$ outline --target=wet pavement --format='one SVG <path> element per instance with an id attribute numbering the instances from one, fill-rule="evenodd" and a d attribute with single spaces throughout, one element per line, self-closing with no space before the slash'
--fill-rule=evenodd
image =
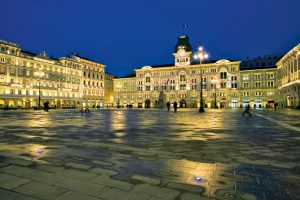
<path id="1" fill-rule="evenodd" d="M 131 199 L 174 199 L 179 200 L 200 199 L 283 200 L 295 200 L 300 199 L 300 111 L 292 110 L 254 110 L 252 116 L 242 117 L 242 110 L 238 109 L 226 110 L 227 109 L 208 110 L 204 113 L 198 113 L 196 109 L 190 109 L 180 110 L 176 113 L 163 110 L 122 110 L 98 110 L 87 113 L 81 113 L 76 110 L 51 110 L 47 113 L 42 111 L 0 111 L 0 199 L 75 199 Z"/>

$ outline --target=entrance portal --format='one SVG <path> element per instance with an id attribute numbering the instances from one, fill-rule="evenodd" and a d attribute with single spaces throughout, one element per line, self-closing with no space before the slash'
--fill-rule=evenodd
<path id="1" fill-rule="evenodd" d="M 180 102 L 180 108 L 186 108 L 187 107 L 185 99 L 181 99 Z"/>

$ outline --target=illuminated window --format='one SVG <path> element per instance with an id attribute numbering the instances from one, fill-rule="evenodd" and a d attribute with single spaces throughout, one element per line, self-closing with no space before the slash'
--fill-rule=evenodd
<path id="1" fill-rule="evenodd" d="M 249 83 L 247 82 L 245 83 L 243 83 L 243 87 L 245 88 L 249 88 Z"/>
<path id="2" fill-rule="evenodd" d="M 146 83 L 150 83 L 150 77 L 146 77 Z"/>

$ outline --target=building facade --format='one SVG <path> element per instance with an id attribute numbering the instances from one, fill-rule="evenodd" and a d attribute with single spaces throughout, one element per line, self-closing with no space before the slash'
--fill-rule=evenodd
<path id="1" fill-rule="evenodd" d="M 41 106 L 47 101 L 52 108 L 78 108 L 83 107 L 87 99 L 83 92 L 87 90 L 82 84 L 85 79 L 84 74 L 87 68 L 84 60 L 73 57 L 64 57 L 57 59 L 49 58 L 46 53 L 36 54 L 22 50 L 18 44 L 0 40 L 0 108 L 29 108 Z M 99 96 L 95 99 L 100 101 L 104 97 L 102 84 L 102 90 L 100 84 L 101 80 L 100 75 L 104 73 L 104 66 L 98 63 L 97 68 L 93 66 L 93 72 L 97 70 L 99 82 L 99 87 L 102 93 L 98 92 Z"/>
<path id="2" fill-rule="evenodd" d="M 174 64 L 151 66 L 145 66 L 134 71 L 136 72 L 128 77 L 120 78 L 114 80 L 115 96 L 119 97 L 114 100 L 115 105 L 119 105 L 124 106 L 131 105 L 135 107 L 160 107 L 169 101 L 171 105 L 176 101 L 180 107 L 200 107 L 200 87 L 202 82 L 204 105 L 210 108 L 216 107 L 221 108 L 231 108 L 244 107 L 249 104 L 252 107 L 273 107 L 279 99 L 278 94 L 278 71 L 275 64 L 282 57 L 279 55 L 272 55 L 260 57 L 245 61 L 232 61 L 224 59 L 204 61 L 200 63 L 196 62 L 192 59 L 193 54 L 191 45 L 187 36 L 182 36 L 178 38 L 173 55 L 175 60 Z"/>
<path id="3" fill-rule="evenodd" d="M 70 57 L 74 60 L 78 61 L 82 66 L 81 88 L 82 96 L 82 107 L 85 108 L 85 107 L 90 108 L 98 108 L 104 106 L 104 85 L 105 65 L 96 62 L 80 56 L 78 55 L 73 55 Z"/>
<path id="4" fill-rule="evenodd" d="M 160 107 L 168 101 L 172 104 L 176 101 L 180 107 L 199 107 L 200 103 L 200 77 L 202 77 L 202 81 L 204 102 L 206 107 L 213 107 L 217 104 L 218 107 L 237 107 L 241 104 L 241 100 L 239 90 L 239 69 L 240 61 L 219 60 L 200 63 L 193 62 L 192 55 L 192 49 L 187 36 L 183 36 L 178 39 L 174 53 L 175 64 L 152 66 L 146 66 L 135 70 L 135 76 L 128 78 L 114 79 L 115 89 L 115 96 L 120 97 L 115 100 L 115 105 L 120 104 L 121 106 L 132 105 L 135 107 Z"/>
<path id="5" fill-rule="evenodd" d="M 113 106 L 114 96 L 114 86 L 113 81 L 115 77 L 114 75 L 107 73 L 105 73 L 104 76 L 104 105 L 108 107 L 112 107 Z"/>
<path id="6" fill-rule="evenodd" d="M 283 107 L 298 108 L 300 108 L 300 44 L 299 44 L 292 49 L 276 64 L 278 68 L 279 90 L 279 94 L 280 98 L 279 101 L 279 105 Z"/>

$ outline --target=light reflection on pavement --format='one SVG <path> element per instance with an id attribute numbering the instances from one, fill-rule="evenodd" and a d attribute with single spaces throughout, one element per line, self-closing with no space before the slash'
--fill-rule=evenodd
<path id="1" fill-rule="evenodd" d="M 300 147 L 299 132 L 285 128 L 279 124 L 258 116 L 247 117 L 241 117 L 241 110 L 209 110 L 205 113 L 199 113 L 194 109 L 180 110 L 176 113 L 163 110 L 136 110 L 98 110 L 87 113 L 81 113 L 75 110 L 52 110 L 48 113 L 40 111 L 0 112 L 1 125 L 0 130 L 0 160 L 3 173 L 7 173 L 6 168 L 11 165 L 21 166 L 36 170 L 40 170 L 44 166 L 53 166 L 65 169 L 73 168 L 94 173 L 96 168 L 104 173 L 109 173 L 111 179 L 127 182 L 135 186 L 144 183 L 155 184 L 162 188 L 171 188 L 180 192 L 176 198 L 184 199 L 185 192 L 189 192 L 203 197 L 215 199 L 300 199 L 300 172 Z M 281 111 L 283 116 L 283 122 L 294 126 L 300 118 L 299 113 L 292 111 Z M 276 120 L 280 120 L 276 112 L 272 111 L 252 111 Z M 33 162 L 28 164 L 22 164 L 23 160 Z M 128 191 L 136 192 L 134 188 Z"/>

